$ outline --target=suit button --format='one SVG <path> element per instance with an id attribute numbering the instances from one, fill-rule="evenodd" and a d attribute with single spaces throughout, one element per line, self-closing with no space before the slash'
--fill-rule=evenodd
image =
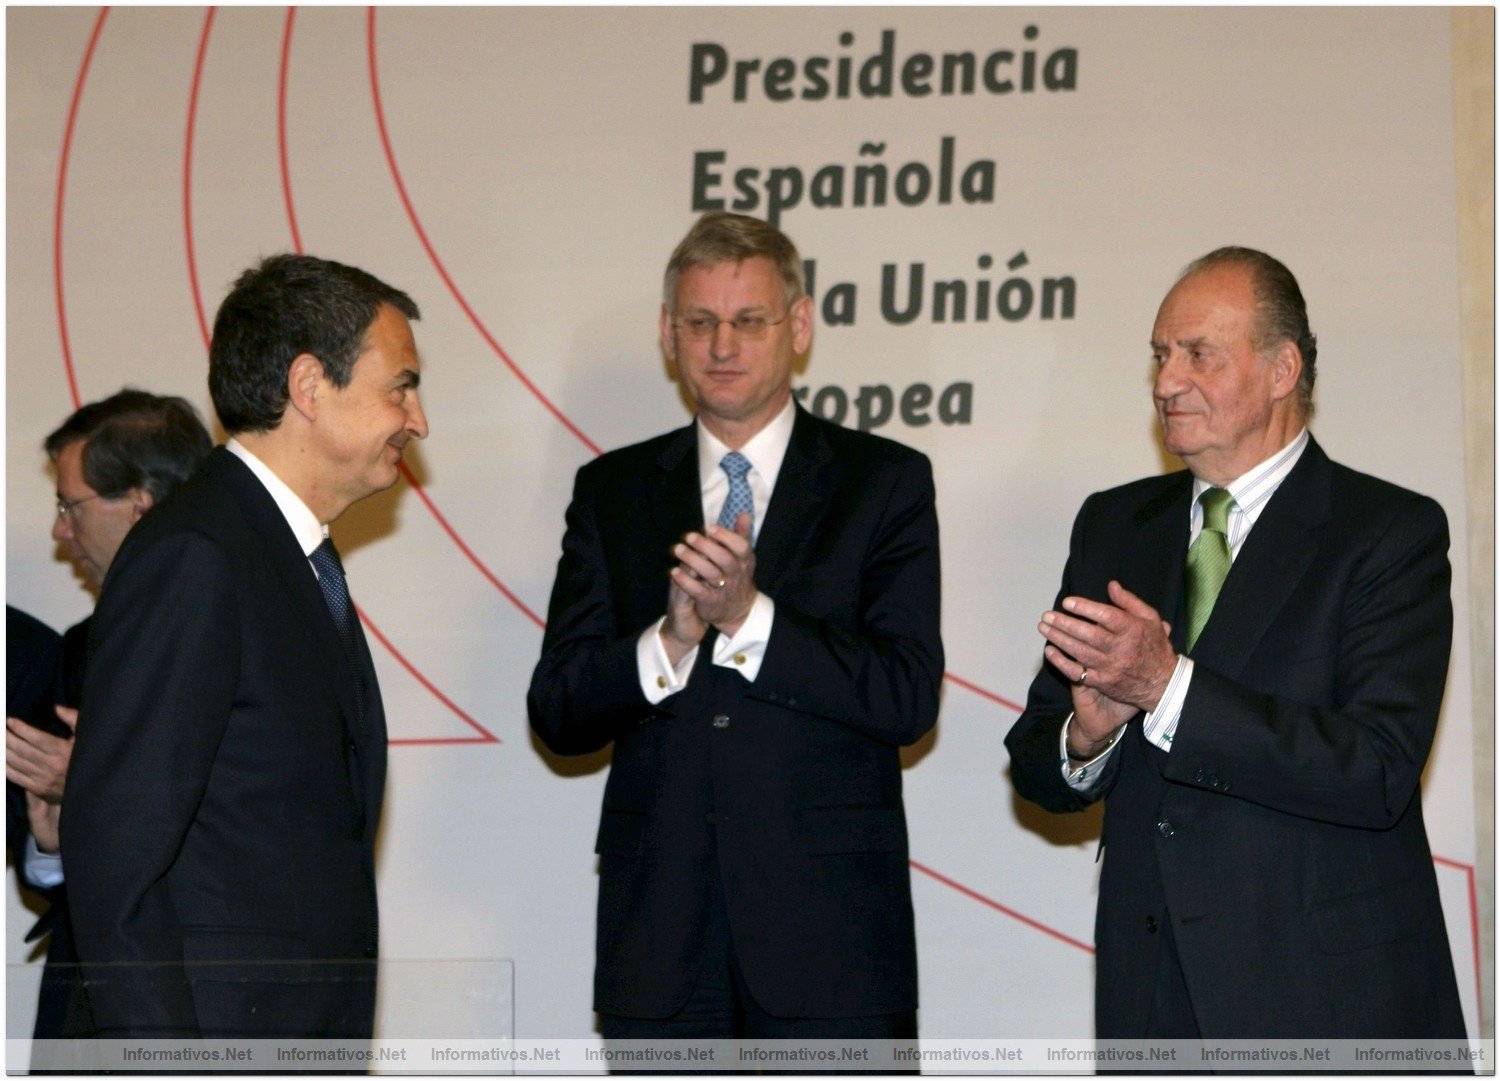
<path id="1" fill-rule="evenodd" d="M 729 727 L 730 719 L 727 715 L 720 714 L 714 716 L 712 720 L 713 728 L 723 729 Z"/>
<path id="2" fill-rule="evenodd" d="M 1230 792 L 1231 787 L 1228 781 L 1224 782 L 1221 782 L 1219 786 L 1220 791 L 1226 793 Z"/>
<path id="3" fill-rule="evenodd" d="M 1155 934 L 1158 929 L 1158 924 L 1156 918 L 1153 916 L 1148 916 L 1145 921 L 1146 929 L 1150 934 Z"/>
<path id="4" fill-rule="evenodd" d="M 1205 779 L 1205 772 L 1200 768 L 1196 773 L 1194 779 L 1196 783 L 1204 783 Z"/>
<path id="5" fill-rule="evenodd" d="M 798 705 L 797 699 L 793 698 L 787 698 L 787 705 L 793 707 Z"/>
<path id="6" fill-rule="evenodd" d="M 1169 821 L 1164 819 L 1157 823 L 1157 830 L 1165 837 L 1173 837 L 1176 831 Z"/>

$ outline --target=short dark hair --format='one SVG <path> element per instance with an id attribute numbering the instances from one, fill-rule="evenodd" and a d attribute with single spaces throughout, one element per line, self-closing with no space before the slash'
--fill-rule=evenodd
<path id="1" fill-rule="evenodd" d="M 1301 353 L 1303 364 L 1298 386 L 1298 396 L 1305 416 L 1310 418 L 1313 411 L 1313 390 L 1316 377 L 1316 337 L 1310 329 L 1305 300 L 1295 277 L 1285 265 L 1265 252 L 1241 246 L 1224 246 L 1195 260 L 1184 270 L 1180 279 L 1218 265 L 1233 265 L 1245 268 L 1251 275 L 1257 301 L 1258 314 L 1253 345 L 1258 352 L 1264 353 L 1287 341 L 1295 343 Z"/>
<path id="2" fill-rule="evenodd" d="M 805 294 L 803 262 L 793 242 L 775 226 L 756 218 L 726 211 L 714 211 L 702 215 L 672 253 L 664 277 L 664 303 L 669 311 L 675 311 L 675 288 L 681 273 L 693 266 L 741 262 L 752 257 L 764 257 L 772 262 L 781 281 L 788 306 Z"/>
<path id="3" fill-rule="evenodd" d="M 146 489 L 158 503 L 193 473 L 213 449 L 212 439 L 192 406 L 184 398 L 160 396 L 128 387 L 107 398 L 81 406 L 44 440 L 44 449 L 54 462 L 65 447 L 83 440 L 82 469 L 84 481 L 101 496 L 114 499 L 135 488 Z"/>
<path id="4" fill-rule="evenodd" d="M 407 294 L 354 267 L 306 255 L 282 254 L 266 258 L 240 276 L 216 314 L 209 360 L 209 390 L 220 421 L 229 433 L 273 430 L 280 424 L 288 402 L 287 376 L 293 361 L 302 353 L 317 357 L 335 387 L 347 386 L 366 334 L 383 304 L 390 304 L 410 320 L 420 319 L 419 309 Z"/>

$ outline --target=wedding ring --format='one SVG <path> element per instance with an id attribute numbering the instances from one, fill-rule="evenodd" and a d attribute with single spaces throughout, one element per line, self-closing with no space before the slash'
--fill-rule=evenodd
<path id="1" fill-rule="evenodd" d="M 721 578 L 714 583 L 713 584 L 713 588 L 718 589 L 722 589 L 726 584 L 726 579 Z"/>
<path id="2" fill-rule="evenodd" d="M 1088 669 L 1084 668 L 1076 679 L 1071 681 L 1074 686 L 1083 687 L 1086 683 L 1088 673 Z"/>

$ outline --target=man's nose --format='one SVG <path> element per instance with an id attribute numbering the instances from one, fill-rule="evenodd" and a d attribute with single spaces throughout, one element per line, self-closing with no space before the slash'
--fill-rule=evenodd
<path id="1" fill-rule="evenodd" d="M 1169 354 L 1158 363 L 1153 385 L 1153 395 L 1156 400 L 1163 401 L 1174 396 L 1185 387 L 1182 363 Z"/>
<path id="2" fill-rule="evenodd" d="M 51 531 L 51 536 L 54 541 L 61 543 L 71 540 L 73 535 L 70 515 L 66 513 L 56 513 L 54 519 Z"/>
<path id="3" fill-rule="evenodd" d="M 710 339 L 711 355 L 717 359 L 731 357 L 738 353 L 739 337 L 732 321 L 722 320 L 716 324 Z"/>
<path id="4" fill-rule="evenodd" d="M 412 393 L 408 399 L 408 412 L 406 429 L 415 439 L 426 439 L 429 430 L 424 411 L 416 394 Z"/>

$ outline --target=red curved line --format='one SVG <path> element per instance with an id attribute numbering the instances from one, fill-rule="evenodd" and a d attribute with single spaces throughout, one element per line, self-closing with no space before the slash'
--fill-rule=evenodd
<path id="1" fill-rule="evenodd" d="M 1032 928 L 1084 952 L 1094 954 L 1095 948 L 1081 941 L 1045 925 L 989 898 L 937 872 L 914 860 L 908 860 L 911 867 L 944 885 Z"/>
<path id="2" fill-rule="evenodd" d="M 294 249 L 299 255 L 304 253 L 295 213 L 290 179 L 286 132 L 287 85 L 291 42 L 296 8 L 290 5 L 287 10 L 283 36 L 278 83 L 278 110 L 277 115 L 280 168 L 285 205 Z"/>
<path id="3" fill-rule="evenodd" d="M 1023 712 L 1024 707 L 1008 699 L 1004 698 L 950 672 L 945 672 L 944 678 L 969 691 L 990 701 L 1013 710 L 1018 713 Z"/>
<path id="4" fill-rule="evenodd" d="M 388 652 L 426 689 L 480 735 L 464 739 L 395 739 L 388 741 L 392 744 L 430 743 L 498 743 L 502 741 L 472 718 L 428 680 L 419 670 L 404 657 L 380 631 L 361 608 L 356 603 L 355 608 L 362 622 Z"/>
<path id="5" fill-rule="evenodd" d="M 368 55 L 373 105 L 380 137 L 388 165 L 400 198 L 420 242 L 437 272 L 450 293 L 486 343 L 527 389 L 555 418 L 596 455 L 602 454 L 601 449 L 555 406 L 507 354 L 469 304 L 450 276 L 432 245 L 409 197 L 393 152 L 384 116 L 378 76 L 375 33 L 376 9 L 372 6 L 368 11 L 367 25 Z"/>
<path id="6" fill-rule="evenodd" d="M 488 581 L 497 589 L 518 609 L 540 629 L 545 629 L 545 621 L 539 616 L 493 574 L 469 547 L 438 509 L 403 462 L 399 470 L 433 517 L 459 549 Z"/>
<path id="7" fill-rule="evenodd" d="M 192 219 L 192 161 L 197 109 L 202 72 L 211 29 L 217 8 L 211 6 L 207 9 L 192 78 L 186 127 L 183 166 L 183 210 L 188 273 L 194 306 L 201 333 L 207 349 L 211 337 L 203 306 L 198 280 Z"/>
<path id="8" fill-rule="evenodd" d="M 1433 854 L 1432 858 L 1435 863 L 1446 866 L 1465 871 L 1472 875 L 1474 871 L 1473 865 Z"/>
<path id="9" fill-rule="evenodd" d="M 95 49 L 110 8 L 105 6 L 100 8 L 78 71 L 68 113 L 62 144 L 55 195 L 53 252 L 55 299 L 64 367 L 73 406 L 76 410 L 81 403 L 68 335 L 63 276 L 63 240 L 64 200 L 69 162 L 76 119 L 86 79 Z"/>
<path id="10" fill-rule="evenodd" d="M 1432 859 L 1437 864 L 1462 871 L 1466 874 L 1470 920 L 1471 943 L 1475 962 L 1475 977 L 1476 1009 L 1480 1023 L 1479 1028 L 1483 1031 L 1483 1007 L 1482 984 L 1480 965 L 1480 929 L 1475 868 L 1469 864 L 1433 854 Z"/>

